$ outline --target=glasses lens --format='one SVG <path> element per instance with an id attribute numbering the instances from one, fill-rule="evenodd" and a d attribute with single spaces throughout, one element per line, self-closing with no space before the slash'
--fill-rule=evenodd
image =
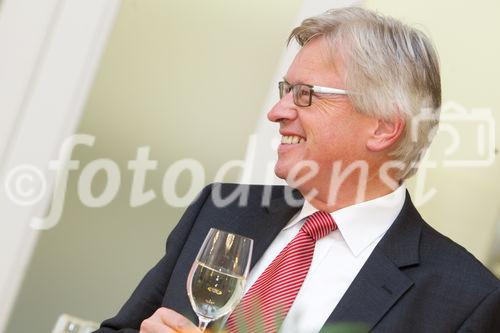
<path id="1" fill-rule="evenodd" d="M 279 93 L 280 99 L 282 98 L 291 91 L 292 86 L 286 82 L 285 81 L 281 81 L 280 83 L 279 81 Z"/>
<path id="2" fill-rule="evenodd" d="M 305 107 L 310 106 L 311 102 L 311 88 L 305 85 L 297 85 L 295 86 L 294 87 L 294 102 L 299 106 Z"/>

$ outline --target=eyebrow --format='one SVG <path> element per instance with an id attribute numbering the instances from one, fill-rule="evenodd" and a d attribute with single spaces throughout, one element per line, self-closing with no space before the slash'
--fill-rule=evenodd
<path id="1" fill-rule="evenodd" d="M 297 83 L 291 84 L 293 83 L 289 82 L 285 76 L 283 76 L 282 79 L 287 83 L 291 85 L 301 84 L 306 85 L 310 85 L 308 84 L 300 81 Z"/>

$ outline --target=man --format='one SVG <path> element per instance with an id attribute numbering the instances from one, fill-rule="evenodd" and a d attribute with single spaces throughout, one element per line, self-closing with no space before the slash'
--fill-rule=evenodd
<path id="1" fill-rule="evenodd" d="M 416 163 L 429 144 L 437 122 L 441 100 L 440 80 L 437 56 L 430 42 L 424 34 L 397 21 L 360 8 L 344 8 L 307 19 L 291 33 L 290 40 L 296 40 L 301 48 L 279 86 L 280 98 L 267 117 L 279 125 L 282 138 L 275 170 L 277 176 L 286 180 L 291 187 L 238 186 L 227 184 L 207 186 L 187 210 L 167 241 L 166 255 L 146 276 L 117 316 L 104 322 L 99 332 L 200 332 L 191 321 L 196 318 L 190 306 L 185 286 L 189 269 L 208 230 L 213 227 L 243 235 L 256 240 L 245 297 L 227 320 L 225 328 L 231 332 L 239 332 L 237 320 L 244 320 L 251 331 L 259 331 L 254 324 L 258 318 L 247 308 L 259 300 L 265 332 L 317 332 L 332 325 L 358 323 L 350 329 L 383 332 L 500 332 L 500 292 L 498 280 L 468 252 L 427 225 L 413 206 L 403 181 L 416 172 Z M 243 191 L 244 199 L 220 205 L 221 199 Z M 265 319 L 277 315 L 277 322 Z"/>

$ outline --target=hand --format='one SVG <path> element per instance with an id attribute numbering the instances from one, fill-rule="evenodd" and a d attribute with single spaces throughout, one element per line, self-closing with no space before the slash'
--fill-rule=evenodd
<path id="1" fill-rule="evenodd" d="M 176 332 L 181 333 L 201 333 L 197 326 L 185 317 L 178 313 L 173 310 L 166 308 L 159 308 L 152 316 L 144 320 L 141 324 L 140 333 L 172 333 Z"/>

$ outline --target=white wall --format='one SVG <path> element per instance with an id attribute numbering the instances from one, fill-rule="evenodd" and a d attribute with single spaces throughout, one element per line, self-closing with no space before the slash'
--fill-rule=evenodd
<path id="1" fill-rule="evenodd" d="M 125 301 L 144 274 L 164 253 L 165 240 L 185 208 L 171 207 L 162 197 L 162 177 L 171 164 L 183 158 L 197 159 L 203 165 L 206 176 L 205 183 L 212 182 L 219 167 L 228 160 L 243 158 L 249 134 L 253 132 L 267 89 L 267 84 L 272 78 L 286 39 L 302 0 L 256 0 L 252 1 L 202 0 L 125 0 L 121 6 L 84 109 L 77 132 L 95 136 L 93 147 L 79 146 L 71 157 L 80 163 L 80 169 L 71 171 L 61 219 L 54 228 L 41 232 L 8 325 L 8 333 L 27 333 L 36 325 L 38 331 L 49 332 L 60 313 L 65 312 L 83 318 L 99 321 L 113 315 Z M 77 185 L 84 168 L 101 157 L 116 161 L 121 171 L 120 189 L 115 199 L 104 207 L 96 208 L 86 206 L 78 196 Z M 158 168 L 147 173 L 145 190 L 154 190 L 157 198 L 141 207 L 132 207 L 129 202 L 132 178 L 127 166 L 141 146 L 150 146 L 150 159 L 158 161 Z M 98 174 L 91 187 L 98 195 L 106 182 L 106 177 Z M 184 174 L 177 184 L 178 193 L 184 193 L 189 186 L 189 177 Z M 238 177 L 234 171 L 226 180 L 235 181 Z"/>
<path id="2" fill-rule="evenodd" d="M 44 209 L 49 201 L 54 175 L 47 171 L 49 159 L 56 159 L 61 144 L 66 137 L 72 134 L 79 120 L 83 105 L 119 1 L 77 0 L 58 1 L 54 0 L 7 0 L 2 3 L 0 14 L 0 182 L 0 292 L 2 299 L 0 303 L 0 332 L 4 328 L 38 235 L 30 225 L 33 217 L 44 215 Z"/>

